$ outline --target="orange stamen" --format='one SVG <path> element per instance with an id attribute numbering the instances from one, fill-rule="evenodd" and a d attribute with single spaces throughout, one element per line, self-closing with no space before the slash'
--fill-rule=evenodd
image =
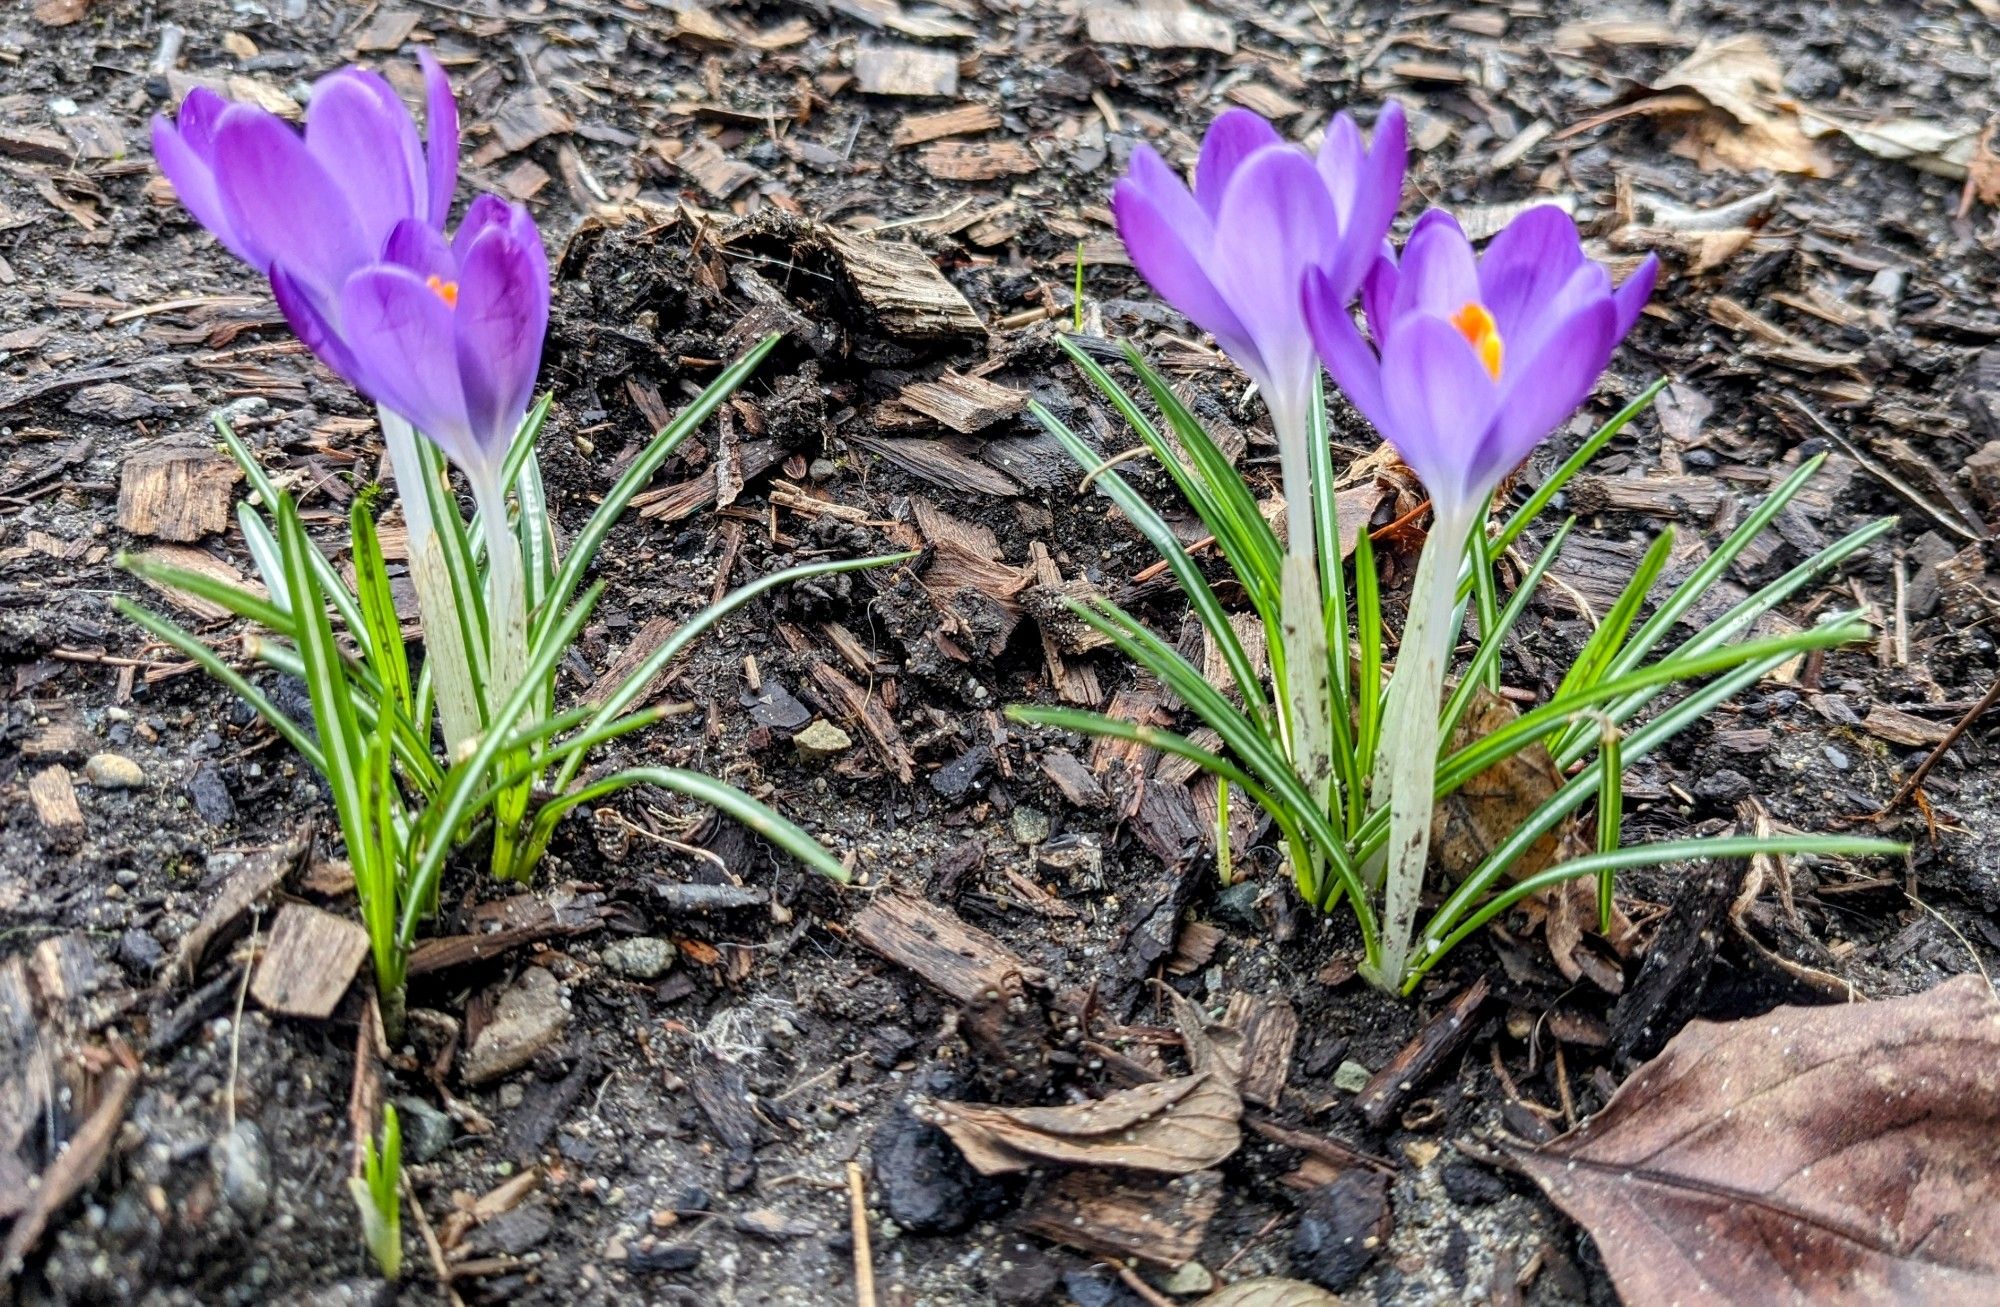
<path id="1" fill-rule="evenodd" d="M 455 309 L 459 299 L 459 284 L 455 281 L 447 281 L 434 274 L 427 278 L 426 284 L 447 306 Z"/>
<path id="2" fill-rule="evenodd" d="M 1464 305 L 1450 320 L 1463 336 L 1474 348 L 1482 364 L 1493 379 L 1497 381 L 1501 375 L 1503 345 L 1492 315 L 1484 306 L 1475 300 Z"/>

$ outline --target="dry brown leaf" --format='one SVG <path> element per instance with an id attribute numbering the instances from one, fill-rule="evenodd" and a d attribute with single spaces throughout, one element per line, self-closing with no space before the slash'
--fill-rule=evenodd
<path id="1" fill-rule="evenodd" d="M 1704 43 L 1661 79 L 1656 90 L 1692 90 L 1721 113 L 1698 120 L 1691 137 L 1694 158 L 1705 168 L 1764 169 L 1824 177 L 1837 171 L 1808 134 L 1783 90 L 1783 69 L 1756 33 L 1746 33 Z"/>
<path id="2" fill-rule="evenodd" d="M 1092 1102 L 1052 1108 L 1011 1108 L 938 1099 L 914 1106 L 916 1116 L 945 1130 L 972 1166 L 985 1175 L 1005 1174 L 1049 1163 L 1116 1167 L 1180 1176 L 1209 1168 L 1231 1155 L 1240 1144 L 1243 1103 L 1234 1085 L 1238 1064 L 1211 1039 L 1196 1008 L 1177 994 L 1172 997 L 1193 1072 L 1187 1075 L 1120 1090 Z"/>
<path id="3" fill-rule="evenodd" d="M 1331 1293 L 1312 1284 L 1297 1280 L 1269 1277 L 1261 1277 L 1234 1283 L 1200 1300 L 1194 1307 L 1341 1307 L 1342 1300 Z"/>
<path id="4" fill-rule="evenodd" d="M 2000 1301 L 2000 1002 L 1982 977 L 1962 975 L 1916 997 L 1829 1007 L 1781 1008 L 1764 1017 L 1734 1023 L 1693 1022 L 1625 1083 L 1596 1117 L 1540 1149 L 1510 1147 L 1510 1159 L 1595 1238 L 1623 1301 L 1788 1304 L 1974 1303 Z"/>
<path id="5" fill-rule="evenodd" d="M 1214 1166 L 1234 1152 L 1240 1141 L 1241 1099 L 1218 1072 L 1201 1072 L 1118 1091 L 1090 1103 L 1050 1108 L 1009 1108 L 940 1100 L 923 1105 L 916 1114 L 946 1131 L 975 1169 L 988 1176 L 1009 1173 L 1048 1163 L 1123 1167 L 1172 1175 L 1186 1174 Z"/>
<path id="6" fill-rule="evenodd" d="M 1466 877 L 1521 826 L 1564 782 L 1546 747 L 1538 742 L 1479 773 L 1435 807 L 1432 839 L 1438 862 L 1453 883 Z M 1586 974 L 1609 993 L 1622 989 L 1622 970 L 1589 951 L 1585 935 L 1597 928 L 1596 885 L 1586 877 L 1546 889 L 1523 902 L 1531 918 L 1539 918 L 1552 960 L 1566 978 L 1575 981 Z M 1573 818 L 1538 840 L 1507 871 L 1516 881 L 1587 852 Z M 1520 715 L 1512 703 L 1480 687 L 1453 736 L 1452 749 L 1462 748 L 1506 726 Z M 1635 934 L 1628 919 L 1615 906 L 1609 943 L 1621 955 Z"/>
<path id="7" fill-rule="evenodd" d="M 1562 778 L 1546 748 L 1538 742 L 1479 773 L 1435 806 L 1431 841 L 1440 865 L 1453 882 L 1464 879 L 1515 831 L 1562 785 Z M 1461 749 L 1505 727 L 1520 715 L 1511 703 L 1483 688 L 1477 689 L 1451 740 L 1450 751 Z M 1523 879 L 1553 865 L 1560 853 L 1568 827 L 1547 833 L 1519 858 L 1508 872 L 1513 879 Z"/>

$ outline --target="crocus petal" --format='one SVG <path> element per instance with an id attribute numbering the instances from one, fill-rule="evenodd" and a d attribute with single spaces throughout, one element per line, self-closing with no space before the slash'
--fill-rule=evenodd
<path id="1" fill-rule="evenodd" d="M 1512 357 L 1523 360 L 1534 357 L 1578 312 L 1595 303 L 1609 299 L 1612 291 L 1609 275 L 1601 265 L 1586 258 L 1580 262 L 1558 283 L 1544 288 L 1535 299 L 1524 306 L 1511 333 L 1502 332 L 1505 348 Z"/>
<path id="2" fill-rule="evenodd" d="M 1622 340 L 1636 323 L 1655 284 L 1659 268 L 1657 255 L 1649 254 L 1627 279 L 1613 294 L 1613 301 L 1616 308 L 1616 337 Z"/>
<path id="3" fill-rule="evenodd" d="M 1242 350 L 1255 350 L 1238 315 L 1215 286 L 1208 267 L 1207 219 L 1184 186 L 1168 172 L 1164 186 L 1151 170 L 1167 173 L 1165 166 L 1146 146 L 1134 151 L 1131 176 L 1121 181 L 1114 190 L 1112 205 L 1120 236 L 1134 265 L 1157 293 L 1198 327 L 1214 335 L 1226 351 L 1243 363 Z M 1189 227 L 1190 210 L 1195 227 Z"/>
<path id="4" fill-rule="evenodd" d="M 354 355 L 327 314 L 338 306 L 318 303 L 310 289 L 293 277 L 282 264 L 272 264 L 269 275 L 274 297 L 289 324 L 302 343 L 335 373 L 366 393 Z"/>
<path id="5" fill-rule="evenodd" d="M 1481 296 L 1476 267 L 1470 244 L 1454 218 L 1441 210 L 1432 209 L 1420 217 L 1405 248 L 1400 264 L 1400 277 L 1391 313 L 1396 320 L 1411 312 L 1422 312 L 1445 320 Z"/>
<path id="6" fill-rule="evenodd" d="M 349 67 L 316 81 L 306 115 L 305 145 L 350 202 L 371 253 L 378 252 L 396 222 L 415 213 L 427 187 L 421 150 L 413 121 L 391 88 L 378 74 Z"/>
<path id="7" fill-rule="evenodd" d="M 1224 194 L 1240 167 L 1259 150 L 1284 144 L 1276 130 L 1261 116 L 1245 108 L 1233 108 L 1216 117 L 1205 135 L 1196 166 L 1194 196 L 1211 221 L 1220 213 Z"/>
<path id="8" fill-rule="evenodd" d="M 1572 217 L 1555 205 L 1541 205 L 1523 212 L 1494 237 L 1479 263 L 1478 274 L 1481 297 L 1503 340 L 1510 340 L 1523 329 L 1523 321 L 1533 307 L 1546 302 L 1585 259 Z"/>
<path id="9" fill-rule="evenodd" d="M 1360 129 L 1349 113 L 1341 112 L 1327 129 L 1315 162 L 1318 171 L 1331 196 L 1343 230 L 1347 228 L 1367 157 L 1367 152 Z"/>
<path id="10" fill-rule="evenodd" d="M 1375 128 L 1373 139 L 1351 182 L 1353 201 L 1343 214 L 1339 250 L 1334 267 L 1345 272 L 1345 293 L 1350 297 L 1376 264 L 1375 252 L 1383 245 L 1399 208 L 1407 160 L 1405 116 L 1401 106 L 1392 100 L 1383 107 Z M 1326 176 L 1327 156 L 1323 149 L 1320 164 L 1321 176 Z"/>
<path id="11" fill-rule="evenodd" d="M 393 228 L 384 244 L 382 261 L 409 269 L 428 284 L 430 278 L 435 277 L 442 283 L 460 280 L 460 260 L 444 237 L 424 219 L 406 217 Z"/>
<path id="12" fill-rule="evenodd" d="M 489 229 L 510 230 L 515 224 L 517 207 L 491 193 L 478 195 L 468 208 L 452 239 L 452 244 L 455 256 L 462 260 L 474 242 Z"/>
<path id="13" fill-rule="evenodd" d="M 235 105 L 219 121 L 214 136 L 214 174 L 226 219 L 244 246 L 246 260 L 266 273 L 273 262 L 282 262 L 293 275 L 328 296 L 352 270 L 373 258 L 377 251 L 369 246 L 347 197 L 297 133 L 271 114 Z"/>
<path id="14" fill-rule="evenodd" d="M 457 360 L 471 432 L 487 459 L 501 459 L 531 401 L 548 321 L 550 291 L 537 236 L 528 233 L 536 248 L 530 250 L 502 230 L 490 229 L 469 250 L 461 266 L 457 310 Z"/>
<path id="15" fill-rule="evenodd" d="M 460 466 L 472 466 L 478 455 L 467 416 L 457 360 L 455 312 L 411 270 L 381 263 L 357 272 L 345 283 L 340 300 L 343 334 L 353 354 L 356 385 L 386 407 L 408 419 Z"/>
<path id="16" fill-rule="evenodd" d="M 1390 417 L 1383 401 L 1379 360 L 1363 339 L 1350 314 L 1345 297 L 1339 294 L 1337 285 L 1323 269 L 1309 270 L 1303 292 L 1303 314 L 1319 356 L 1338 386 L 1365 418 L 1379 429 L 1385 429 Z"/>
<path id="17" fill-rule="evenodd" d="M 157 115 L 152 119 L 152 143 L 155 159 L 187 211 L 237 258 L 251 261 L 250 247 L 232 226 L 221 199 L 212 167 L 212 129 L 227 103 L 204 88 L 196 88 L 184 99 L 177 124 Z"/>
<path id="18" fill-rule="evenodd" d="M 1337 238 L 1331 200 L 1310 159 L 1301 151 L 1284 148 L 1263 150 L 1239 168 L 1224 197 L 1217 224 L 1218 233 L 1228 232 L 1228 240 L 1217 239 L 1209 261 L 1218 288 L 1232 305 L 1256 347 L 1263 370 L 1258 382 L 1290 401 L 1311 385 L 1316 373 L 1310 339 L 1304 325 L 1301 292 L 1307 270 L 1329 264 Z M 1239 358 L 1238 363 L 1255 372 L 1252 362 Z"/>
<path id="19" fill-rule="evenodd" d="M 1402 458 L 1420 476 L 1442 516 L 1469 506 L 1492 487 L 1472 479 L 1469 459 L 1493 422 L 1498 399 L 1497 390 L 1474 350 L 1456 328 L 1441 316 L 1417 315 L 1398 322 L 1395 334 L 1383 349 L 1381 379 L 1386 422 L 1380 429 Z"/>
<path id="20" fill-rule="evenodd" d="M 420 48 L 418 54 L 426 85 L 425 143 L 427 166 L 427 204 L 425 215 L 432 226 L 441 231 L 446 226 L 457 181 L 460 149 L 460 124 L 454 95 L 443 67 L 428 49 Z"/>
<path id="21" fill-rule="evenodd" d="M 1468 475 L 1475 483 L 1495 484 L 1587 399 L 1618 341 L 1616 308 L 1610 300 L 1602 297 L 1576 311 L 1550 335 L 1538 351 L 1518 365 L 1509 367 L 1493 426 L 1472 456 Z"/>

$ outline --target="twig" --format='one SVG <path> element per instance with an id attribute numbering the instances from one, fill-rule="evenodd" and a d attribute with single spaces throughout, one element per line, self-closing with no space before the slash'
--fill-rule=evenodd
<path id="1" fill-rule="evenodd" d="M 855 1279 L 855 1307 L 877 1307 L 865 1197 L 863 1174 L 859 1163 L 850 1160 L 846 1165 L 849 1195 Z"/>
<path id="2" fill-rule="evenodd" d="M 1119 1278 L 1138 1296 L 1152 1307 L 1178 1307 L 1174 1302 L 1161 1294 L 1138 1275 L 1128 1262 L 1119 1261 L 1110 1263 L 1116 1267 Z"/>
<path id="3" fill-rule="evenodd" d="M 251 973 L 254 966 L 259 926 L 259 914 L 253 907 L 251 932 L 245 950 L 245 963 L 232 1017 L 229 1071 L 225 1101 L 225 1134 L 233 1135 L 236 1118 L 236 1086 L 238 1075 L 242 1018 Z"/>
<path id="4" fill-rule="evenodd" d="M 403 1197 L 412 1215 L 440 1286 L 445 1292 L 452 1307 L 463 1307 L 463 1301 L 452 1286 L 453 1273 L 446 1261 L 443 1248 L 414 1189 L 409 1173 L 405 1171 L 400 1178 Z"/>
<path id="5" fill-rule="evenodd" d="M 1967 713 L 1956 722 L 1925 759 L 1911 774 L 1887 804 L 1872 816 L 1871 820 L 1880 821 L 1887 817 L 1918 791 L 1931 770 L 1947 751 L 1983 714 L 2000 701 L 2000 678 Z"/>

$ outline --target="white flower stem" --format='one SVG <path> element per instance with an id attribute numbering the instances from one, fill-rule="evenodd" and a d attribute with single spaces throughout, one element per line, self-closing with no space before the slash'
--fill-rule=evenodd
<path id="1" fill-rule="evenodd" d="M 425 483 L 430 465 L 412 423 L 387 408 L 377 407 L 407 533 L 409 565 L 421 615 L 426 655 L 432 669 L 432 678 L 448 756 L 456 756 L 460 747 L 478 735 L 482 722 L 468 650 L 464 646 L 458 622 L 459 601 L 437 535 Z"/>
<path id="2" fill-rule="evenodd" d="M 1279 446 L 1287 517 L 1287 551 L 1281 565 L 1281 632 L 1285 665 L 1290 757 L 1302 783 L 1326 812 L 1331 806 L 1332 754 L 1331 694 L 1325 620 L 1313 517 L 1310 399 L 1265 392 Z"/>
<path id="3" fill-rule="evenodd" d="M 1446 664 L 1457 639 L 1453 621 L 1460 561 L 1474 514 L 1469 508 L 1444 511 L 1434 522 L 1419 560 L 1393 676 L 1386 691 L 1381 729 L 1382 748 L 1376 760 L 1372 799 L 1377 806 L 1387 802 L 1390 816 L 1378 961 L 1367 969 L 1371 982 L 1393 991 L 1401 987 L 1428 861 L 1440 727 L 1439 709 Z"/>
<path id="4" fill-rule="evenodd" d="M 487 560 L 486 585 L 488 628 L 488 707 L 495 711 L 515 692 L 525 672 L 527 657 L 527 627 L 522 555 L 517 538 L 508 525 L 505 489 L 497 465 L 468 471 L 481 520 Z M 494 799 L 492 874 L 503 879 L 526 879 L 518 854 L 521 830 L 534 783 L 531 777 L 500 792 Z"/>
<path id="5" fill-rule="evenodd" d="M 505 488 L 500 484 L 498 467 L 477 474 L 471 485 L 481 518 L 487 561 L 488 669 L 488 703 L 495 710 L 508 698 L 519 683 L 525 669 L 527 633 L 522 557 L 518 540 L 508 526 Z"/>

